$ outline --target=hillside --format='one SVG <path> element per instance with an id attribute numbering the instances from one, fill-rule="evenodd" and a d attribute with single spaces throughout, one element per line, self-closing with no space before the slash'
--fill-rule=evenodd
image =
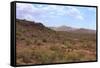
<path id="1" fill-rule="evenodd" d="M 16 56 L 17 61 L 17 65 L 24 64 L 22 65 L 31 64 L 40 64 L 51 63 L 55 63 L 72 62 L 88 61 L 92 61 L 96 60 L 96 35 L 94 32 L 93 34 L 87 33 L 72 32 L 64 31 L 56 31 L 49 28 L 45 26 L 41 23 L 39 22 L 31 21 L 21 20 L 17 19 L 16 22 L 16 52 L 17 58 Z"/>
<path id="2" fill-rule="evenodd" d="M 75 28 L 67 26 L 61 26 L 57 27 L 49 27 L 49 28 L 54 30 L 57 31 L 62 31 L 73 32 L 82 33 L 80 32 L 85 33 L 96 33 L 96 31 L 91 29 L 79 28 Z"/>

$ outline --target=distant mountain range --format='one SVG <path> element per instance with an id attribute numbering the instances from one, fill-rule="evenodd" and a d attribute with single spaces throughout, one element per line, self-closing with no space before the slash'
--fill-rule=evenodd
<path id="1" fill-rule="evenodd" d="M 89 29 L 81 28 L 77 28 L 66 26 L 60 26 L 58 27 L 49 27 L 49 28 L 54 30 L 57 31 L 63 31 L 72 32 L 76 32 L 89 33 L 96 33 L 96 30 Z"/>

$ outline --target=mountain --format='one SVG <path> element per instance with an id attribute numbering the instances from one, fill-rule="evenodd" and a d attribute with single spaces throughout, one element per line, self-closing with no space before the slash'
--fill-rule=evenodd
<path id="1" fill-rule="evenodd" d="M 77 32 L 88 33 L 96 33 L 96 31 L 91 29 L 80 28 L 76 28 L 67 26 L 61 26 L 57 27 L 48 27 L 56 31 L 63 31 L 72 32 L 76 32 L 79 33 Z"/>
<path id="2" fill-rule="evenodd" d="M 24 37 L 25 38 L 29 38 L 31 41 L 31 39 L 35 40 L 39 40 L 37 39 L 41 40 L 46 39 L 46 41 L 50 42 L 54 42 L 58 40 L 60 41 L 61 40 L 57 39 L 58 35 L 56 35 L 57 32 L 43 25 L 42 23 L 33 21 L 21 20 L 17 19 L 16 22 L 16 30 L 17 36 L 17 40 L 20 41 L 22 37 L 23 38 Z M 55 41 L 53 40 L 51 39 L 55 39 Z"/>
<path id="3" fill-rule="evenodd" d="M 77 29 L 76 32 L 87 33 L 96 33 L 96 30 L 89 29 L 79 28 L 81 29 Z"/>
<path id="4" fill-rule="evenodd" d="M 56 31 L 73 31 L 77 29 L 75 28 L 74 28 L 67 26 L 60 26 L 58 27 L 49 27 L 52 29 Z"/>

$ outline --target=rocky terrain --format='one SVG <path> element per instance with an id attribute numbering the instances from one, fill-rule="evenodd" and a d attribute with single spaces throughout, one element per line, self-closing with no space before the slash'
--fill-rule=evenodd
<path id="1" fill-rule="evenodd" d="M 68 26 L 66 30 L 64 26 L 64 30 L 63 31 L 60 27 L 59 30 L 54 28 L 50 28 L 45 26 L 40 22 L 31 21 L 16 19 L 16 59 L 17 65 L 22 65 L 35 64 L 39 64 L 56 63 L 72 62 L 89 61 L 95 61 L 96 59 L 96 31 L 92 30 L 84 29 L 74 29 Z"/>

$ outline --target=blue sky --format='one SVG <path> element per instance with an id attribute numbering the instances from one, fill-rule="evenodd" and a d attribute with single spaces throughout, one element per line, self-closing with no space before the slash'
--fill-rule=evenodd
<path id="1" fill-rule="evenodd" d="M 44 24 L 46 26 L 51 27 L 64 26 L 62 25 L 74 27 L 77 28 L 81 28 L 92 29 L 96 29 L 96 8 L 92 7 L 87 7 L 71 6 L 52 5 L 36 4 L 29 4 L 21 3 L 17 3 L 16 10 L 16 18 L 20 19 L 24 19 L 32 21 L 40 22 Z"/>

